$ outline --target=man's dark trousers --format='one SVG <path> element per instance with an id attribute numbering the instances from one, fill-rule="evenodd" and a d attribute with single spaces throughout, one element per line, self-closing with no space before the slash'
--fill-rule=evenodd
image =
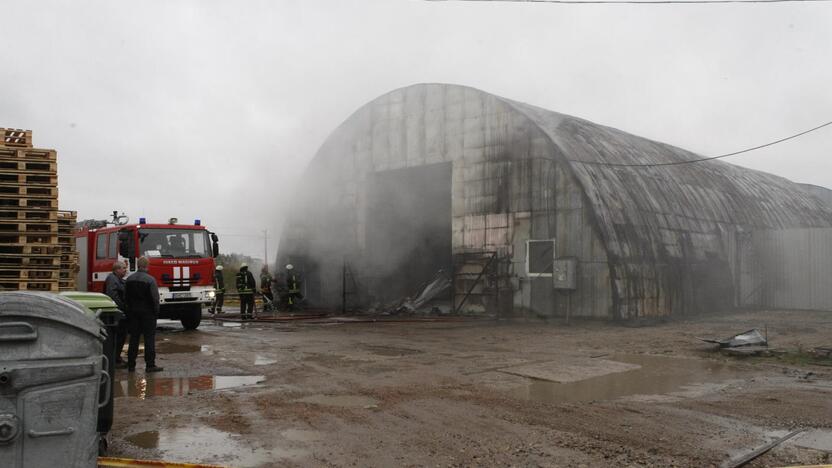
<path id="1" fill-rule="evenodd" d="M 140 336 L 144 336 L 144 359 L 147 367 L 154 367 L 156 355 L 155 346 L 156 317 L 151 314 L 144 313 L 137 314 L 128 318 L 129 324 L 130 342 L 128 354 L 128 368 L 134 368 L 136 364 Z"/>
<path id="2" fill-rule="evenodd" d="M 240 313 L 242 319 L 253 319 L 254 299 L 254 294 L 240 294 Z"/>

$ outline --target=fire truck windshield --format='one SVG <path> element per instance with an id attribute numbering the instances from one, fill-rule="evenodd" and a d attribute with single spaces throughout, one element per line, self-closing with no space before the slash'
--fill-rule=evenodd
<path id="1" fill-rule="evenodd" d="M 139 230 L 140 251 L 142 255 L 150 258 L 154 257 L 175 258 L 202 258 L 211 256 L 211 252 L 208 234 L 205 230 L 171 229 L 162 229 L 148 228 Z"/>

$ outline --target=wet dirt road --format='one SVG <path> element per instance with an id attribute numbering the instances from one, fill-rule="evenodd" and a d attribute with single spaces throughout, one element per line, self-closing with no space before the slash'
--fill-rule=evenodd
<path id="1" fill-rule="evenodd" d="M 109 439 L 112 456 L 250 466 L 721 466 L 795 429 L 807 430 L 747 466 L 775 466 L 832 461 L 832 368 L 811 363 L 798 354 L 764 358 L 727 358 L 696 337 L 723 337 L 755 327 L 767 327 L 772 346 L 795 351 L 832 343 L 832 314 L 801 312 L 757 312 L 673 322 L 638 329 L 599 323 L 562 324 L 477 322 L 286 324 L 227 324 L 206 322 L 194 333 L 172 327 L 157 334 L 162 373 L 150 376 L 119 371 L 116 376 L 116 420 Z"/>

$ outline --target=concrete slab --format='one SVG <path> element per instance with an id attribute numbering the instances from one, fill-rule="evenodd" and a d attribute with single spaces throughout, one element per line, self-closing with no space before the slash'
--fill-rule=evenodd
<path id="1" fill-rule="evenodd" d="M 826 430 L 811 430 L 797 436 L 793 440 L 794 445 L 806 448 L 832 453 L 832 431 Z"/>

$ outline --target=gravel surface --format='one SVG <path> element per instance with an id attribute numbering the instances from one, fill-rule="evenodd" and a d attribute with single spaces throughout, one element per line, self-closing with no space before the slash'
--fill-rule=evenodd
<path id="1" fill-rule="evenodd" d="M 832 429 L 832 368 L 812 363 L 802 351 L 832 343 L 832 314 L 805 312 L 744 312 L 635 327 L 595 322 L 562 323 L 446 322 L 248 324 L 233 328 L 208 320 L 194 333 L 168 327 L 157 335 L 164 372 L 152 376 L 117 372 L 116 424 L 109 436 L 111 456 L 245 466 L 548 466 L 718 467 L 796 428 Z M 724 356 L 696 337 L 723 338 L 755 327 L 767 330 L 771 345 L 788 353 L 782 356 L 738 358 Z M 750 466 L 779 466 L 830 462 L 829 453 L 788 442 L 754 461 Z"/>

